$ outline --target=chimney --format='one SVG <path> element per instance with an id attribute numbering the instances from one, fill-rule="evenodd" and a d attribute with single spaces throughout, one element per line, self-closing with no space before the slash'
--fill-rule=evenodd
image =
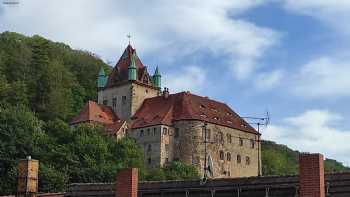
<path id="1" fill-rule="evenodd" d="M 118 197 L 137 197 L 138 185 L 138 169 L 136 168 L 131 168 L 127 169 L 124 169 L 120 170 L 117 174 L 116 181 L 116 185 L 115 196 Z"/>
<path id="2" fill-rule="evenodd" d="M 165 87 L 164 86 L 163 94 L 163 98 L 167 99 L 169 96 L 169 89 Z"/>
<path id="3" fill-rule="evenodd" d="M 23 159 L 19 161 L 18 170 L 19 174 L 18 179 L 17 193 L 16 197 L 36 197 L 38 190 L 38 177 L 39 161 L 37 160 L 32 159 L 30 155 L 25 159 Z"/>
<path id="4" fill-rule="evenodd" d="M 303 153 L 299 155 L 299 175 L 300 193 L 300 197 L 325 197 L 325 193 L 324 172 L 324 163 L 323 155 L 319 154 L 315 154 Z"/>

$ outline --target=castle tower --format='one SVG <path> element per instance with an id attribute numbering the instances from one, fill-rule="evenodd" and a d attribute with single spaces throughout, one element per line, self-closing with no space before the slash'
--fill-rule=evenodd
<path id="1" fill-rule="evenodd" d="M 157 88 L 161 88 L 161 77 L 158 66 L 157 65 L 155 72 L 153 76 L 153 80 L 154 84 Z"/>
<path id="2" fill-rule="evenodd" d="M 106 82 L 106 78 L 105 73 L 103 67 L 101 67 L 101 68 L 98 75 L 97 83 L 97 87 L 99 88 L 103 88 L 105 86 Z"/>
<path id="3" fill-rule="evenodd" d="M 112 107 L 113 111 L 123 120 L 130 120 L 131 118 L 143 103 L 144 99 L 157 96 L 160 91 L 160 76 L 159 69 L 156 69 L 155 75 L 151 77 L 148 72 L 147 67 L 143 65 L 137 54 L 135 49 L 129 44 L 106 80 L 104 86 L 99 88 L 98 93 L 98 103 Z M 102 79 L 102 74 L 100 78 Z"/>

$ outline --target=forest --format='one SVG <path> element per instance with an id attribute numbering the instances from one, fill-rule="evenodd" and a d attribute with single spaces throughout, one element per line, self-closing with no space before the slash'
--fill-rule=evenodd
<path id="1" fill-rule="evenodd" d="M 96 86 L 97 73 L 102 66 L 108 72 L 112 69 L 96 55 L 87 51 L 73 49 L 69 46 L 63 43 L 54 42 L 37 35 L 29 37 L 13 32 L 2 32 L 0 36 L 0 195 L 15 193 L 16 188 L 17 168 L 18 160 L 30 155 L 35 159 L 40 159 L 39 190 L 45 192 L 65 191 L 70 183 L 77 182 L 112 182 L 119 168 L 134 167 L 140 168 L 141 180 L 192 179 L 199 178 L 199 174 L 193 166 L 183 164 L 175 161 L 165 168 L 148 171 L 144 168 L 142 151 L 132 139 L 125 138 L 119 141 L 104 135 L 100 126 L 96 125 L 80 125 L 76 127 L 70 127 L 69 121 L 82 107 L 89 100 L 96 100 L 97 95 Z M 297 167 L 298 152 L 294 151 L 283 145 L 279 145 L 273 142 L 263 141 L 262 148 L 263 175 L 276 175 L 297 174 Z M 347 171 L 350 169 L 335 160 L 327 159 L 324 164 L 327 172 Z"/>

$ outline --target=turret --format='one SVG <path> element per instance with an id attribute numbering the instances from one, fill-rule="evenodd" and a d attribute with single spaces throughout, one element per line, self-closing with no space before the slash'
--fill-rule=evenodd
<path id="1" fill-rule="evenodd" d="M 158 67 L 157 65 L 155 72 L 153 76 L 153 80 L 155 87 L 160 88 L 161 88 L 161 77 L 160 72 Z"/>
<path id="2" fill-rule="evenodd" d="M 107 80 L 103 67 L 101 67 L 101 68 L 98 75 L 97 86 L 99 88 L 104 88 Z"/>
<path id="3" fill-rule="evenodd" d="M 131 56 L 131 62 L 128 68 L 128 78 L 129 82 L 131 80 L 136 80 L 137 73 L 136 72 L 136 53 L 134 52 Z"/>

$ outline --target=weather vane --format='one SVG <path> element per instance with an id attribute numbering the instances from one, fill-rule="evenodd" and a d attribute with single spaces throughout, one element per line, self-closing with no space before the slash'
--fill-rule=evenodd
<path id="1" fill-rule="evenodd" d="M 127 34 L 128 42 L 129 40 L 129 46 L 130 44 L 131 35 L 129 34 Z"/>

